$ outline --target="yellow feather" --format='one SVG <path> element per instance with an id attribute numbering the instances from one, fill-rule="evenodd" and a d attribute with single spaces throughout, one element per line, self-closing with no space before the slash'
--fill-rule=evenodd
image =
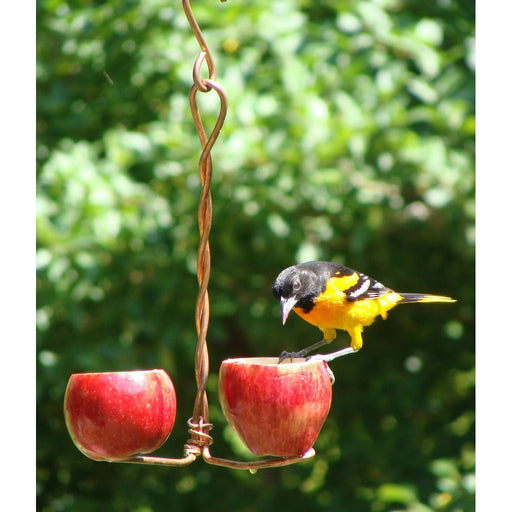
<path id="1" fill-rule="evenodd" d="M 378 315 L 385 319 L 388 311 L 397 305 L 401 299 L 400 295 L 391 291 L 379 298 L 373 299 L 365 299 L 349 302 L 342 290 L 350 288 L 357 282 L 352 275 L 335 280 L 331 279 L 327 284 L 326 290 L 316 299 L 314 308 L 307 313 L 300 308 L 295 308 L 295 312 L 306 321 L 320 328 L 324 333 L 324 341 L 331 342 L 336 336 L 335 328 L 348 331 L 352 339 L 351 346 L 356 350 L 362 346 L 362 339 L 361 334 L 363 326 L 370 325 Z"/>

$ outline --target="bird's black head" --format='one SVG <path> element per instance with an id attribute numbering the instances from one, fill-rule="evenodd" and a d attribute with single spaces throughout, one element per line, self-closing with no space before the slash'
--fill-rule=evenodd
<path id="1" fill-rule="evenodd" d="M 312 262 L 290 267 L 284 270 L 277 276 L 272 289 L 274 296 L 281 302 L 282 314 L 282 320 L 284 325 L 291 310 L 295 307 L 299 307 L 307 312 L 312 309 L 314 298 L 320 294 L 325 288 L 325 280 L 322 272 L 318 272 L 317 264 L 324 262 Z"/>

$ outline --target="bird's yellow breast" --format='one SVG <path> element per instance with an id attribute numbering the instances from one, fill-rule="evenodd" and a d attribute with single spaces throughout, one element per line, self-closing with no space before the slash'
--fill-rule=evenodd
<path id="1" fill-rule="evenodd" d="M 327 328 L 349 330 L 357 326 L 365 326 L 371 324 L 378 315 L 386 318 L 387 312 L 395 306 L 400 300 L 402 296 L 390 290 L 379 298 L 369 298 L 353 301 L 347 301 L 344 291 L 356 284 L 359 278 L 356 272 L 353 275 L 336 278 L 331 278 L 327 283 L 325 291 L 314 299 L 314 306 L 308 313 L 299 307 L 294 309 L 298 315 L 311 324 L 321 328 Z"/>

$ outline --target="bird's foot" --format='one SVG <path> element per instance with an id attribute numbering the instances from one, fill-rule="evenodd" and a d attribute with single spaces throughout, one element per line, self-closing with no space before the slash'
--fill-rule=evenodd
<path id="1" fill-rule="evenodd" d="M 316 343 L 297 352 L 291 352 L 283 351 L 279 357 L 279 363 L 283 362 L 285 359 L 290 358 L 290 362 L 292 362 L 294 358 L 304 358 L 308 353 L 321 347 L 327 343 L 324 339 Z"/>
<path id="2" fill-rule="evenodd" d="M 290 352 L 284 351 L 280 354 L 278 362 L 278 364 L 283 362 L 285 360 L 290 358 L 290 362 L 293 362 L 293 359 L 302 358 L 303 358 L 305 354 L 304 350 L 300 350 L 302 351 L 294 352 Z"/>

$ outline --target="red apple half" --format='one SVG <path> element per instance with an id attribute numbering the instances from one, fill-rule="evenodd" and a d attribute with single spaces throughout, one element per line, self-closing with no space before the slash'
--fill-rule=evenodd
<path id="1" fill-rule="evenodd" d="M 291 363 L 278 363 L 278 358 L 241 358 L 222 361 L 219 378 L 219 393 L 221 406 L 227 420 L 249 449 L 258 456 L 269 455 L 285 457 L 302 455 L 313 446 L 330 409 L 332 396 L 331 381 L 326 363 L 322 361 L 307 361 L 303 359 L 296 359 Z"/>
<path id="2" fill-rule="evenodd" d="M 74 374 L 70 377 L 65 394 L 64 405 L 65 421 L 72 440 L 82 453 L 95 460 L 115 461 L 154 451 L 164 443 L 173 428 L 176 414 L 176 396 L 172 381 L 164 370 L 157 369 L 144 371 L 130 371 Z"/>

